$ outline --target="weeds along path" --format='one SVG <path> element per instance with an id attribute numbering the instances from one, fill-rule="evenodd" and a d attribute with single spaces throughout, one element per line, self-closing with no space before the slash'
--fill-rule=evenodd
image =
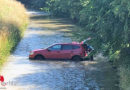
<path id="1" fill-rule="evenodd" d="M 27 30 L 25 31 L 25 35 L 16 48 L 16 49 L 13 54 L 9 57 L 8 61 L 4 66 L 1 71 L 1 73 L 4 77 L 6 85 L 4 86 L 0 86 L 0 88 L 5 88 L 8 90 L 58 90 L 99 90 L 99 86 L 93 78 L 87 77 L 87 72 L 83 64 L 87 63 L 86 65 L 90 63 L 95 63 L 93 62 L 82 61 L 82 65 L 81 62 L 80 62 L 58 60 L 53 61 L 53 60 L 36 61 L 32 61 L 28 60 L 28 56 L 30 51 L 36 49 L 45 48 L 55 43 L 70 42 L 72 41 L 69 37 L 65 37 L 64 32 L 69 32 L 69 31 L 73 26 L 74 25 L 68 24 L 63 20 L 65 19 L 48 18 L 48 17 L 45 13 L 35 12 L 28 12 L 30 15 L 30 23 Z M 92 68 L 88 66 L 91 70 L 95 70 L 95 68 Z"/>

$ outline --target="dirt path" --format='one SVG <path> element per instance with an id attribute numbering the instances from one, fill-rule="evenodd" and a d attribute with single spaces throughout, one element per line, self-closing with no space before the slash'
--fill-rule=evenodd
<path id="1" fill-rule="evenodd" d="M 7 85 L 5 86 L 0 86 L 0 88 L 4 88 L 8 90 L 100 90 L 99 87 L 99 83 L 97 84 L 96 80 L 93 78 L 88 76 L 89 72 L 97 70 L 98 72 L 97 68 L 91 66 L 91 64 L 95 64 L 97 62 L 90 62 L 86 61 L 80 62 L 58 60 L 52 61 L 54 60 L 38 61 L 29 61 L 28 58 L 29 51 L 36 49 L 43 48 L 45 48 L 55 43 L 70 42 L 71 42 L 71 38 L 65 37 L 64 32 L 69 32 L 68 29 L 69 29 L 74 25 L 68 24 L 62 24 L 57 21 L 63 22 L 65 22 L 59 19 L 50 19 L 43 13 L 33 12 L 29 12 L 31 16 L 30 24 L 29 25 L 27 31 L 25 31 L 25 34 L 23 38 L 17 47 L 14 53 L 9 57 L 8 61 L 3 68 L 1 72 L 5 79 L 5 81 Z"/>

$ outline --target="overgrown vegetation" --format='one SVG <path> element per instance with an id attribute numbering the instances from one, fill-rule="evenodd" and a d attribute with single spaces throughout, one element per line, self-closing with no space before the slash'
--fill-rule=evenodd
<path id="1" fill-rule="evenodd" d="M 25 29 L 27 25 L 28 21 L 28 16 L 26 15 L 26 11 L 23 5 L 20 4 L 20 3 L 13 0 L 0 0 L 0 67 L 6 59 L 7 57 L 10 53 L 15 47 L 19 41 L 22 36 L 23 32 Z"/>
<path id="2" fill-rule="evenodd" d="M 46 0 L 16 0 L 19 1 L 24 4 L 26 8 L 30 9 L 34 9 L 39 10 L 43 8 L 43 6 L 47 5 L 46 4 Z"/>

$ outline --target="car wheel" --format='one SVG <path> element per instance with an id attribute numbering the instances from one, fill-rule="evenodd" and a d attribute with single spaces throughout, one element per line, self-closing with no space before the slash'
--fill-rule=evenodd
<path id="1" fill-rule="evenodd" d="M 29 58 L 29 60 L 34 60 L 31 58 Z"/>
<path id="2" fill-rule="evenodd" d="M 94 55 L 90 56 L 90 60 L 93 61 L 94 60 L 93 56 Z"/>
<path id="3" fill-rule="evenodd" d="M 44 60 L 45 59 L 44 56 L 40 55 L 35 56 L 35 59 L 38 60 Z"/>
<path id="4" fill-rule="evenodd" d="M 83 59 L 79 56 L 75 56 L 71 59 L 77 61 L 79 61 Z"/>

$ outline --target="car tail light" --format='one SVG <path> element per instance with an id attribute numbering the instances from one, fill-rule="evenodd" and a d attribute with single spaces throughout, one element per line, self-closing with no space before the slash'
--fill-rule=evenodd
<path id="1" fill-rule="evenodd" d="M 85 52 L 85 56 L 88 56 L 87 52 L 86 54 Z"/>

